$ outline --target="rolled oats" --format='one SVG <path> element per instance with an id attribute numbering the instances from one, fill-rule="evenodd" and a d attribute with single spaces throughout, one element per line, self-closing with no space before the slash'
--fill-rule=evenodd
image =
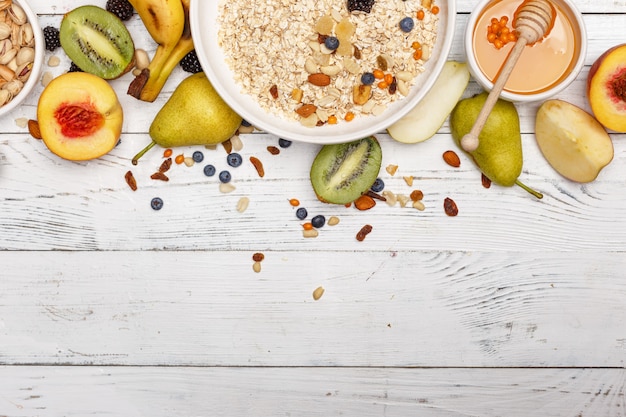
<path id="1" fill-rule="evenodd" d="M 391 0 L 378 0 L 370 13 L 350 13 L 343 2 L 323 0 L 218 0 L 218 42 L 226 55 L 226 59 L 242 92 L 256 98 L 260 106 L 269 113 L 291 120 L 299 120 L 305 126 L 315 126 L 321 123 L 317 115 L 302 116 L 295 112 L 299 102 L 316 103 L 328 96 L 336 96 L 328 91 L 334 89 L 340 92 L 335 101 L 324 105 L 324 111 L 342 121 L 349 112 L 355 115 L 382 114 L 391 103 L 408 95 L 414 81 L 424 70 L 424 62 L 430 55 L 437 36 L 438 15 L 426 11 L 424 19 L 416 21 L 414 29 L 409 33 L 402 32 L 397 25 L 400 20 L 415 13 L 420 6 L 414 2 Z M 373 88 L 371 99 L 365 104 L 354 104 L 352 96 L 353 86 L 360 84 L 360 75 L 378 68 L 384 62 L 387 71 L 399 81 L 393 87 L 399 94 L 390 94 L 387 88 Z M 336 51 L 329 51 L 324 45 L 323 38 L 335 35 L 340 41 Z M 418 41 L 422 48 L 422 59 L 414 59 L 411 45 Z M 279 80 L 281 89 L 277 98 L 273 98 L 268 89 Z M 313 83 L 307 81 L 310 74 L 323 74 L 330 77 L 330 82 L 316 75 Z M 300 90 L 295 102 L 291 92 Z"/>

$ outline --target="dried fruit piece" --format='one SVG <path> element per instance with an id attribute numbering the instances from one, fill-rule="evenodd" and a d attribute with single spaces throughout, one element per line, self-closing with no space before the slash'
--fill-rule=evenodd
<path id="1" fill-rule="evenodd" d="M 134 177 L 133 173 L 129 170 L 125 175 L 125 180 L 128 185 L 131 189 L 131 190 L 136 191 L 137 189 L 137 185 L 136 180 Z"/>
<path id="2" fill-rule="evenodd" d="M 280 153 L 280 149 L 275 146 L 268 146 L 267 148 L 268 152 L 269 152 L 273 155 L 278 155 Z"/>
<path id="3" fill-rule="evenodd" d="M 278 88 L 276 84 L 273 84 L 270 88 L 269 90 L 271 95 L 273 99 L 277 99 L 278 97 Z"/>
<path id="4" fill-rule="evenodd" d="M 165 159 L 160 166 L 158 171 L 162 173 L 167 172 L 170 168 L 172 164 L 172 158 L 170 157 L 166 159 Z"/>
<path id="5" fill-rule="evenodd" d="M 455 152 L 451 150 L 448 150 L 444 152 L 442 156 L 444 161 L 449 165 L 453 167 L 458 168 L 460 165 L 460 160 L 459 156 Z"/>
<path id="6" fill-rule="evenodd" d="M 491 185 L 491 180 L 483 173 L 481 173 L 481 182 L 483 187 L 488 189 Z"/>
<path id="7" fill-rule="evenodd" d="M 169 179 L 164 173 L 160 172 L 154 172 L 156 173 L 152 174 L 150 178 L 154 180 L 169 181 Z"/>
<path id="8" fill-rule="evenodd" d="M 316 22 L 315 29 L 319 34 L 324 35 L 331 35 L 335 22 L 331 15 L 324 15 Z"/>
<path id="9" fill-rule="evenodd" d="M 254 253 L 252 257 L 253 261 L 258 262 L 260 262 L 264 260 L 264 254 L 259 252 L 255 253 Z"/>
<path id="10" fill-rule="evenodd" d="M 410 199 L 413 201 L 418 201 L 422 200 L 424 196 L 422 191 L 420 190 L 413 190 L 410 194 Z"/>
<path id="11" fill-rule="evenodd" d="M 363 241 L 365 238 L 372 230 L 373 229 L 371 225 L 367 224 L 360 229 L 356 236 L 356 239 L 359 241 Z"/>
<path id="12" fill-rule="evenodd" d="M 370 99 L 372 87 L 369 85 L 360 84 L 353 87 L 353 102 L 358 105 L 362 105 L 366 103 Z"/>
<path id="13" fill-rule="evenodd" d="M 444 210 L 447 215 L 452 217 L 458 215 L 458 208 L 455 202 L 451 198 L 447 197 L 444 201 Z"/>
<path id="14" fill-rule="evenodd" d="M 260 177 L 264 177 L 264 168 L 262 162 L 257 158 L 253 156 L 251 156 L 250 159 L 250 161 L 255 168 L 259 176 Z"/>
<path id="15" fill-rule="evenodd" d="M 389 164 L 388 166 L 387 164 L 386 170 L 389 174 L 393 176 L 396 172 L 398 168 L 398 166 L 394 164 Z"/>

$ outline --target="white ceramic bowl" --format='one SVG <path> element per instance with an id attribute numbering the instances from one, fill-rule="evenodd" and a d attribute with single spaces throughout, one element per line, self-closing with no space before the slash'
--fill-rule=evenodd
<path id="1" fill-rule="evenodd" d="M 341 122 L 334 125 L 328 124 L 314 128 L 302 126 L 298 121 L 286 120 L 263 110 L 252 96 L 240 93 L 241 87 L 235 82 L 233 74 L 225 60 L 225 55 L 217 40 L 218 30 L 217 17 L 219 0 L 191 0 L 190 11 L 191 30 L 198 57 L 204 71 L 222 98 L 239 114 L 246 120 L 258 128 L 285 139 L 321 144 L 340 143 L 358 139 L 383 131 L 411 110 L 425 95 L 434 83 L 448 57 L 453 38 L 456 13 L 454 0 L 439 0 L 435 3 L 440 7 L 438 33 L 437 40 L 430 59 L 426 63 L 424 72 L 418 76 L 408 96 L 391 104 L 384 113 L 378 116 L 371 115 L 358 117 L 350 122 Z"/>
<path id="2" fill-rule="evenodd" d="M 0 118 L 9 113 L 22 104 L 25 99 L 29 96 L 33 89 L 39 81 L 43 66 L 45 51 L 45 42 L 42 30 L 38 22 L 38 18 L 26 0 L 14 0 L 12 1 L 22 7 L 26 14 L 29 22 L 32 26 L 35 42 L 35 57 L 30 76 L 17 96 L 13 97 L 11 101 L 0 107 Z"/>
<path id="3" fill-rule="evenodd" d="M 570 0 L 551 0 L 553 4 L 563 12 L 571 23 L 578 41 L 578 47 L 573 58 L 574 62 L 572 67 L 570 73 L 559 82 L 548 89 L 535 93 L 516 93 L 504 90 L 501 94 L 500 97 L 506 100 L 516 102 L 524 102 L 543 101 L 555 95 L 563 90 L 574 81 L 580 72 L 584 65 L 587 47 L 587 39 L 585 26 L 581 14 Z M 481 0 L 475 7 L 469 18 L 465 32 L 464 42 L 466 59 L 471 75 L 485 90 L 489 91 L 493 88 L 493 84 L 482 71 L 473 52 L 473 38 L 477 22 L 484 9 L 500 0 Z"/>

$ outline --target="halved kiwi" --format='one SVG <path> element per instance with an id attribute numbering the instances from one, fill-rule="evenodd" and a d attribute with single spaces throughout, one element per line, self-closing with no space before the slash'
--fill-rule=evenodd
<path id="1" fill-rule="evenodd" d="M 134 66 L 134 43 L 130 34 L 124 24 L 117 16 L 98 6 L 87 5 L 78 7 L 64 15 L 60 28 L 60 42 L 63 49 L 71 60 L 83 71 L 99 76 L 104 79 L 115 79 L 128 71 Z"/>
<path id="2" fill-rule="evenodd" d="M 324 145 L 315 158 L 310 171 L 310 179 L 314 190 L 317 196 L 321 201 L 338 204 L 344 204 L 352 202 L 365 192 L 367 192 L 375 181 L 379 174 L 382 161 L 382 151 L 376 137 L 370 136 L 356 141 L 340 144 Z"/>

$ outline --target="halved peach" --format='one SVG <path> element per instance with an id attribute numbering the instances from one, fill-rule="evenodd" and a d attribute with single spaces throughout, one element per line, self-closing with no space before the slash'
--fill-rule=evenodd
<path id="1" fill-rule="evenodd" d="M 42 139 L 50 151 L 65 159 L 79 161 L 94 159 L 106 154 L 115 147 L 119 140 L 121 133 L 123 121 L 123 112 L 122 107 L 115 92 L 108 82 L 97 76 L 82 72 L 71 72 L 59 76 L 49 83 L 41 94 L 37 109 L 37 117 Z"/>
<path id="2" fill-rule="evenodd" d="M 591 109 L 598 121 L 607 128 L 619 132 L 626 132 L 626 43 L 611 48 L 598 57 L 590 69 L 587 80 L 587 95 Z"/>

